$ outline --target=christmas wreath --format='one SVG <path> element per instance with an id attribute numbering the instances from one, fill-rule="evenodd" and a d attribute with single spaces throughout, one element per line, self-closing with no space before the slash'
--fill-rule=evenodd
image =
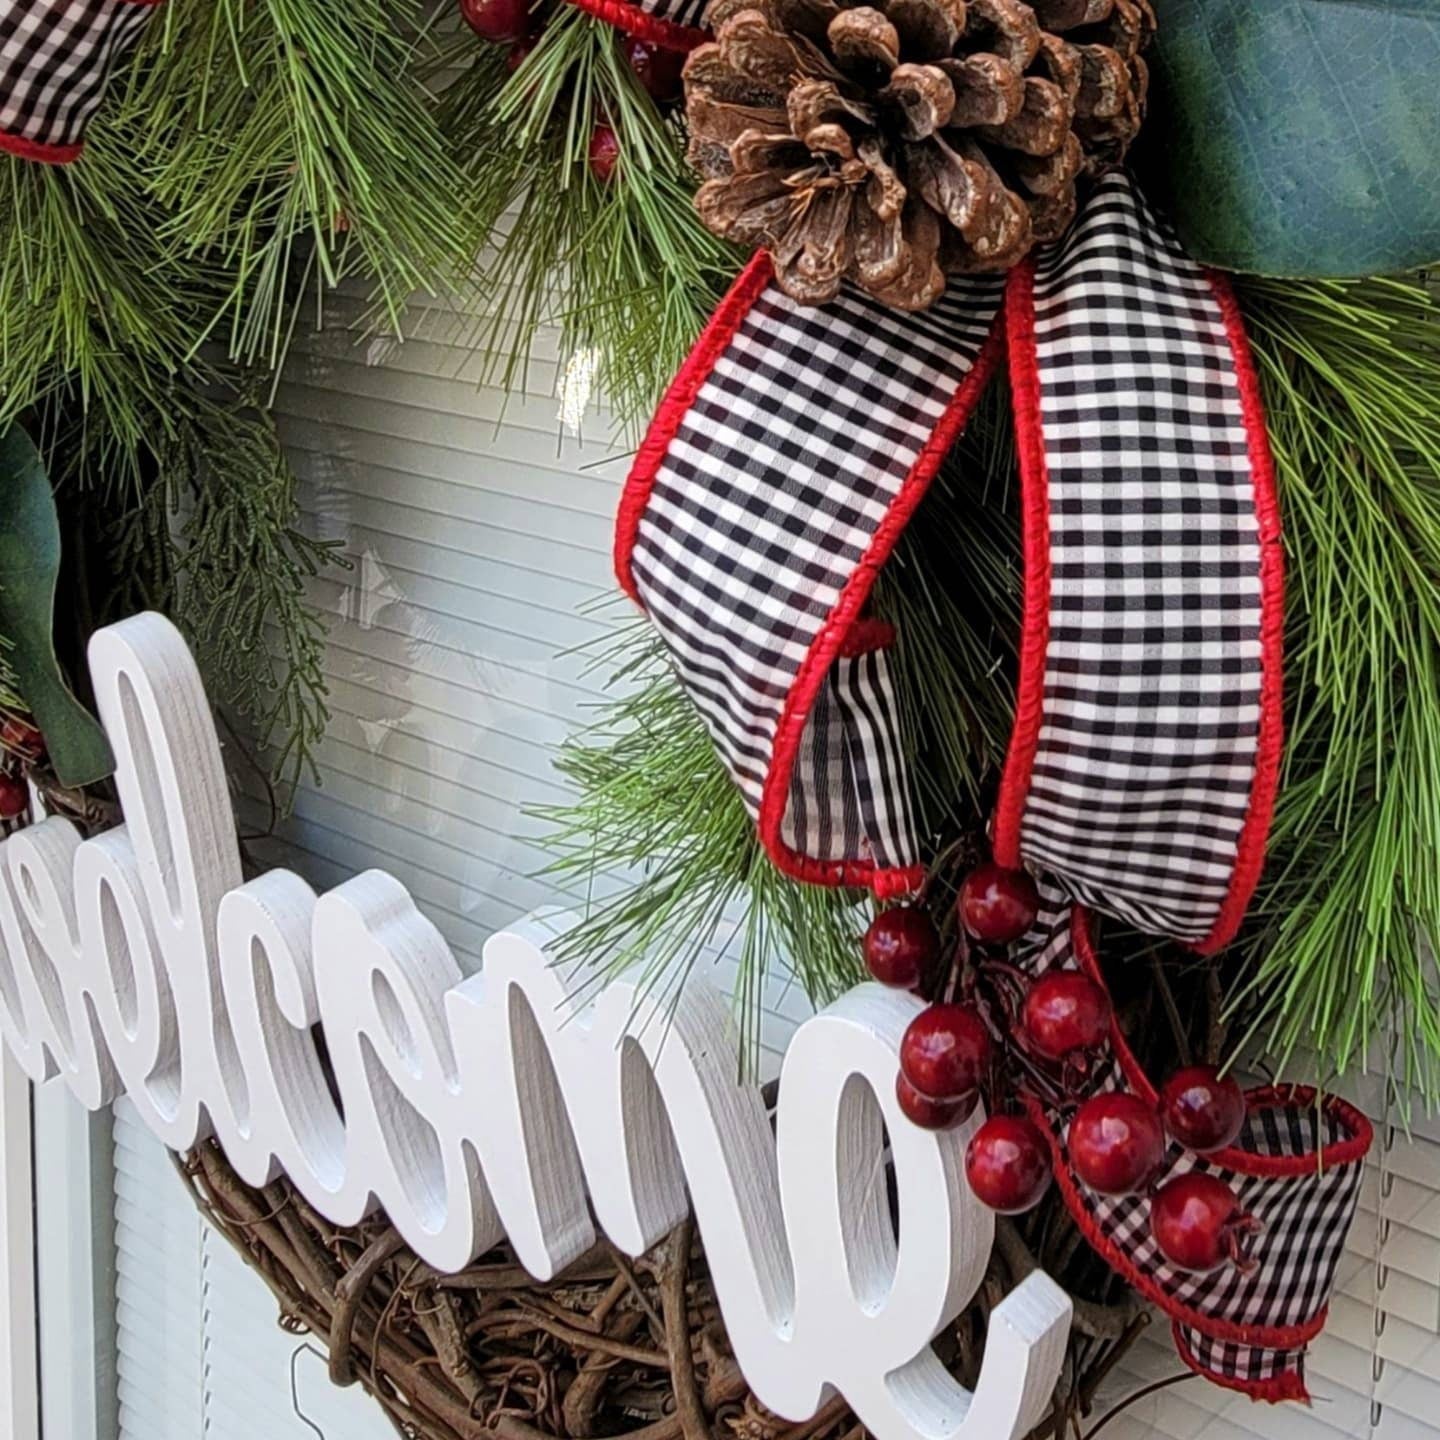
<path id="1" fill-rule="evenodd" d="M 1227 1068 L 1243 1055 L 1343 1076 L 1380 1042 L 1405 1080 L 1435 1093 L 1440 1033 L 1432 998 L 1440 900 L 1440 322 L 1423 267 L 1440 254 L 1434 91 L 1440 21 L 1421 6 L 1247 5 L 1230 0 L 645 0 L 461 0 L 461 24 L 399 25 L 378 0 L 336 11 L 298 0 L 0 0 L 0 134 L 11 200 L 0 267 L 0 428 L 9 427 L 5 483 L 50 489 L 21 429 L 38 439 L 62 501 L 99 479 L 106 502 L 72 525 L 90 574 L 119 541 L 127 563 L 113 605 L 147 590 L 185 618 L 293 773 L 324 724 L 317 624 L 303 603 L 303 576 L 331 558 L 298 533 L 292 481 L 262 404 L 303 300 L 357 274 L 376 286 L 376 323 L 396 328 L 410 288 L 462 284 L 483 238 L 482 311 L 505 316 L 498 375 L 514 380 L 540 321 L 555 318 L 642 438 L 619 510 L 616 575 L 646 617 L 620 670 L 627 693 L 561 760 L 580 798 L 550 814 L 560 877 L 631 867 L 565 942 L 570 957 L 675 985 L 723 927 L 740 951 L 742 1017 L 752 1028 L 764 968 L 788 965 L 818 1002 L 865 977 L 921 990 L 930 1003 L 907 1036 L 896 1092 L 915 1124 L 952 1127 L 987 1103 L 966 1160 L 975 1194 L 1019 1220 L 1005 1232 L 1084 1298 L 1112 1299 L 1117 1276 L 1167 1314 L 1187 1366 L 1262 1399 L 1298 1398 L 1357 1194 L 1369 1124 L 1344 1102 L 1281 1078 L 1245 1094 Z M 93 780 L 104 762 L 0 572 L 0 628 L 17 646 L 5 695 L 11 772 L 48 752 L 60 779 Z M 252 641 L 280 617 L 280 659 Z M 166 517 L 190 496 L 178 547 Z"/>

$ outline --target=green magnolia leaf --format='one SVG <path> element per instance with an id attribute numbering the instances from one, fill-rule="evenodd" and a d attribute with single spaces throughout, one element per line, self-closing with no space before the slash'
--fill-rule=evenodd
<path id="1" fill-rule="evenodd" d="M 1145 131 L 1152 186 L 1170 209 L 1188 250 L 1198 259 L 1224 268 L 1282 276 L 1363 276 L 1411 269 L 1440 259 L 1440 0 L 1161 0 L 1153 63 L 1152 107 Z"/>
<path id="2" fill-rule="evenodd" d="M 21 426 L 14 423 L 0 439 L 0 631 L 11 644 L 6 657 L 15 674 L 19 690 L 43 734 L 52 765 L 62 786 L 89 784 L 111 773 L 115 764 L 103 729 L 66 686 L 54 652 L 52 627 L 60 549 L 59 529 L 51 487 L 39 454 Z"/>

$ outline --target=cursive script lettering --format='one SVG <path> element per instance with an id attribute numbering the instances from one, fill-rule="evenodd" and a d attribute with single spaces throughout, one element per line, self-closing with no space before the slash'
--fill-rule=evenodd
<path id="1" fill-rule="evenodd" d="M 481 973 L 465 978 L 443 939 L 393 877 L 371 870 L 318 897 L 300 877 L 279 869 L 242 884 L 233 815 L 207 699 L 187 647 L 164 618 L 144 614 L 96 634 L 89 655 L 101 716 L 116 752 L 125 825 L 87 841 L 64 819 L 46 819 L 0 844 L 0 1027 L 19 1062 L 37 1083 L 59 1077 L 92 1109 L 126 1092 L 155 1136 L 177 1151 L 214 1136 L 244 1179 L 259 1186 L 283 1171 L 321 1214 L 350 1225 L 381 1205 L 415 1251 L 435 1267 L 456 1271 L 505 1236 L 534 1275 L 550 1278 L 595 1243 L 595 1224 L 631 1255 L 658 1243 L 693 1204 L 735 1354 L 758 1399 L 787 1418 L 808 1419 L 837 1389 L 880 1440 L 998 1440 L 1023 1434 L 1041 1417 L 1062 1364 L 1070 1302 L 1043 1273 L 1030 1276 L 991 1314 L 985 1362 L 973 1394 L 949 1377 L 928 1343 L 978 1289 L 993 1239 L 993 1217 L 969 1195 L 960 1161 L 978 1116 L 954 1133 L 925 1133 L 901 1118 L 892 1092 L 899 1039 L 919 1002 L 864 984 L 800 1026 L 785 1055 L 774 1131 L 757 1088 L 740 1080 L 727 1003 L 709 984 L 688 983 L 672 1015 L 658 1015 L 656 998 L 623 980 L 580 1002 L 546 957 L 555 924 L 533 916 L 487 942 Z M 336 1105 L 314 1038 L 322 1027 L 341 1104 Z M 899 1216 L 891 1218 L 885 1160 L 895 1169 Z"/>

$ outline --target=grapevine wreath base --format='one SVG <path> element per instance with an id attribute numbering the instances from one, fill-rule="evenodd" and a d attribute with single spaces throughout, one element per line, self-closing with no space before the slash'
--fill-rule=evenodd
<path id="1" fill-rule="evenodd" d="M 502 1246 L 457 1275 L 440 1274 L 416 1257 L 381 1213 L 356 1228 L 336 1226 L 319 1215 L 284 1177 L 258 1191 L 244 1184 L 212 1141 L 176 1162 L 204 1216 L 264 1280 L 279 1302 L 281 1328 L 327 1347 L 331 1379 L 340 1384 L 361 1384 L 408 1440 L 537 1440 L 541 1437 L 631 1436 L 643 1440 L 857 1440 L 866 1432 L 838 1395 L 807 1422 L 786 1422 L 755 1400 L 731 1352 L 698 1236 L 688 1220 L 651 1252 L 633 1261 L 604 1241 L 548 1283 L 534 1280 Z M 1152 1318 L 1114 1274 L 1095 1269 L 1095 1300 L 1076 1297 L 1071 1346 L 1049 1417 L 1032 1433 L 1035 1440 L 1065 1435 L 1094 1407 L 1098 1387 Z M 944 1365 L 969 1389 L 977 1383 L 988 1313 L 1038 1262 L 1021 1227 L 1001 1217 L 986 1279 L 971 1304 L 933 1343 Z M 1057 1248 L 1083 1255 L 1078 1232 L 1044 1236 L 1047 1264 Z"/>

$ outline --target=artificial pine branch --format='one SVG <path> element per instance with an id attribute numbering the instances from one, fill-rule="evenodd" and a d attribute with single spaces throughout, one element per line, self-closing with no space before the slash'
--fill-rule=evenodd
<path id="1" fill-rule="evenodd" d="M 141 187 L 127 154 L 98 125 L 82 165 L 53 167 L 0 155 L 0 430 L 49 396 L 64 393 L 68 410 L 92 413 L 124 452 L 134 452 L 149 411 L 145 398 L 157 381 L 164 383 L 181 366 L 194 327 L 203 319 L 204 280 L 178 284 L 153 240 L 160 214 Z"/>
<path id="2" fill-rule="evenodd" d="M 597 379 L 623 427 L 632 429 L 647 416 L 744 257 L 703 229 L 694 213 L 678 118 L 663 116 L 625 59 L 617 32 L 568 5 L 554 14 L 513 76 L 495 51 L 463 32 L 442 55 L 441 74 L 467 54 L 471 62 L 441 94 L 438 119 L 466 171 L 475 205 L 492 238 L 481 264 L 485 314 L 466 339 L 498 356 L 490 379 L 508 389 L 520 383 L 539 327 L 559 326 L 564 353 L 594 352 Z M 599 180 L 588 164 L 588 147 L 596 123 L 607 123 L 618 136 L 621 158 L 610 181 Z"/>
<path id="3" fill-rule="evenodd" d="M 322 306 L 324 294 L 349 276 L 361 276 L 373 289 L 377 319 L 399 334 L 405 301 L 413 293 L 462 282 L 480 238 L 461 173 L 452 161 L 415 72 L 418 55 L 431 52 L 417 13 L 398 10 L 386 0 L 355 0 L 345 5 L 317 5 L 308 0 L 215 0 L 170 11 L 144 43 L 111 123 L 130 137 L 150 194 L 165 213 L 155 239 L 188 267 L 213 267 L 220 292 L 212 314 L 190 335 L 191 351 L 212 334 L 243 364 L 279 367 L 308 290 Z"/>
<path id="4" fill-rule="evenodd" d="M 1282 1061 L 1305 1049 L 1342 1072 L 1363 1062 L 1366 1043 L 1388 1019 L 1394 1022 L 1411 1080 L 1433 1096 L 1440 1087 L 1440 981 L 1435 957 L 1440 938 L 1440 308 L 1419 281 L 1314 282 L 1250 280 L 1240 288 L 1265 390 L 1288 552 L 1286 757 L 1266 868 L 1244 944 L 1242 1001 L 1259 1007 L 1249 1026 Z"/>
<path id="5" fill-rule="evenodd" d="M 588 966 L 595 984 L 636 966 L 641 983 L 671 998 L 707 951 L 731 949 L 739 965 L 735 996 L 748 1058 L 758 1040 L 761 990 L 767 969 L 782 955 L 811 996 L 824 1002 L 854 983 L 863 910 L 849 893 L 798 885 L 775 870 L 757 843 L 754 827 L 691 702 L 675 681 L 656 638 L 631 631 L 625 638 L 627 654 L 614 675 L 619 696 L 605 705 L 595 724 L 563 748 L 556 766 L 578 791 L 575 802 L 536 811 L 550 823 L 551 875 L 588 896 L 584 919 L 562 940 L 561 958 Z"/>
<path id="6" fill-rule="evenodd" d="M 327 8 L 301 0 L 219 0 L 168 8 L 124 66 L 89 130 L 82 160 L 61 169 L 0 156 L 0 331 L 0 424 L 24 412 L 44 445 L 64 502 L 86 519 L 81 531 L 116 547 L 125 569 L 115 577 L 124 604 L 154 604 L 176 617 L 207 664 L 216 696 L 251 717 L 283 783 L 297 779 L 325 725 L 321 620 L 305 598 L 305 581 L 331 557 L 298 529 L 294 483 L 268 420 L 248 411 L 252 395 L 233 386 L 215 350 L 276 370 L 298 318 L 308 276 L 318 297 L 353 274 L 368 277 L 381 319 L 398 334 L 402 305 L 414 288 L 436 288 L 466 273 L 479 236 L 459 169 L 451 161 L 411 62 L 425 35 L 383 0 Z"/>

